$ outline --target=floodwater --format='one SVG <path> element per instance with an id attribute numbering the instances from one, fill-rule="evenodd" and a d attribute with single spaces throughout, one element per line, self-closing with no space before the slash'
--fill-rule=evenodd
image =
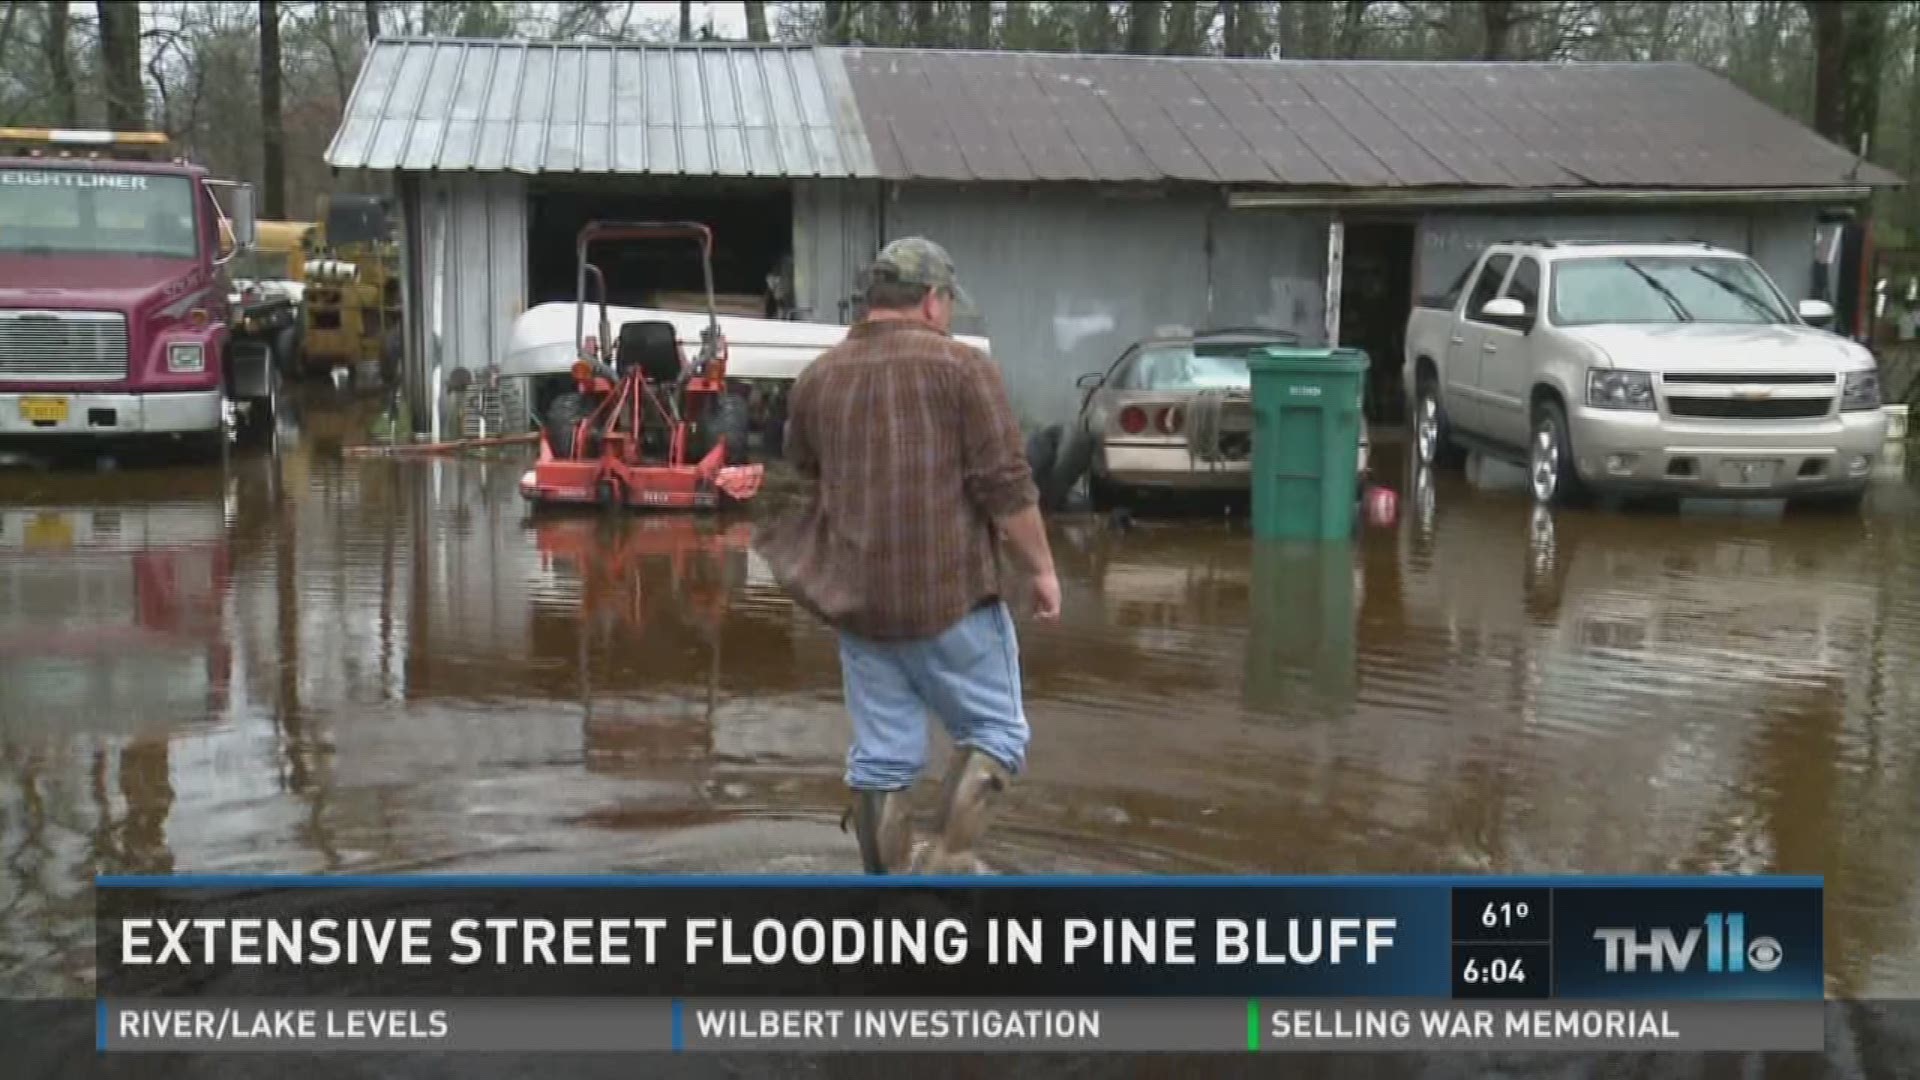
<path id="1" fill-rule="evenodd" d="M 1388 460 L 1400 521 L 1310 555 L 1255 550 L 1241 523 L 1063 518 L 1052 531 L 1066 599 L 1059 625 L 1021 624 L 1033 739 L 1031 771 L 1011 794 L 987 856 L 1003 872 L 1792 872 L 1826 876 L 1830 994 L 1920 997 L 1920 500 L 1912 483 L 1890 475 L 1860 516 L 1784 514 L 1769 504 L 1533 514 L 1517 474 L 1494 467 L 1415 477 Z M 832 638 L 790 605 L 751 552 L 752 521 L 529 519 L 514 489 L 522 459 L 342 459 L 319 416 L 271 457 L 103 474 L 0 469 L 0 997 L 90 994 L 92 875 L 103 873 L 856 871 L 855 844 L 839 827 L 845 725 Z"/>

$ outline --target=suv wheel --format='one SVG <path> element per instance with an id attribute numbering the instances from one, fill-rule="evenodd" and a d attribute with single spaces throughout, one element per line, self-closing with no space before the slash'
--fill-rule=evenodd
<path id="1" fill-rule="evenodd" d="M 1584 501 L 1588 492 L 1576 470 L 1564 409 L 1558 402 L 1549 400 L 1536 407 L 1530 444 L 1528 469 L 1529 485 L 1536 502 L 1548 506 L 1568 505 Z"/>
<path id="2" fill-rule="evenodd" d="M 1441 403 L 1437 385 L 1433 378 L 1425 376 L 1419 383 L 1415 407 L 1415 446 L 1420 464 L 1432 467 L 1447 467 L 1457 464 L 1464 456 L 1459 448 L 1453 444 L 1448 423 Z"/>

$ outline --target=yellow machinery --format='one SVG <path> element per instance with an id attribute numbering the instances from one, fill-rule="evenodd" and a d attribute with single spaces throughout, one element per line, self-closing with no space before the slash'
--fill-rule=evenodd
<path id="1" fill-rule="evenodd" d="M 304 365 L 313 371 L 378 363 L 384 372 L 397 357 L 402 327 L 398 249 L 386 227 L 384 209 L 370 209 L 370 196 L 322 196 L 319 201 L 318 223 L 308 235 L 304 268 Z"/>

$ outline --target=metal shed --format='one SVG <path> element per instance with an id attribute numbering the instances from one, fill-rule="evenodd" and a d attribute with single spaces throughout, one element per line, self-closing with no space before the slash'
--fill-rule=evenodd
<path id="1" fill-rule="evenodd" d="M 731 235 L 783 232 L 800 313 L 818 321 L 844 321 L 859 265 L 889 237 L 928 234 L 952 249 L 984 313 L 968 330 L 987 334 L 1027 419 L 1051 420 L 1072 406 L 1074 376 L 1106 366 L 1129 341 L 1167 325 L 1268 325 L 1366 346 L 1389 377 L 1399 365 L 1397 338 L 1410 296 L 1443 287 L 1482 242 L 1511 235 L 1709 240 L 1753 253 L 1791 294 L 1811 287 L 1818 217 L 1900 181 L 1703 70 L 1685 64 L 1433 63 L 1100 56 L 779 46 L 577 45 L 385 38 L 372 48 L 327 158 L 335 167 L 396 173 L 409 242 L 410 380 L 421 416 L 432 369 L 490 363 L 513 316 L 536 294 L 540 253 L 563 229 L 541 223 L 543 191 L 588 208 L 736 191 L 776 208 Z"/>

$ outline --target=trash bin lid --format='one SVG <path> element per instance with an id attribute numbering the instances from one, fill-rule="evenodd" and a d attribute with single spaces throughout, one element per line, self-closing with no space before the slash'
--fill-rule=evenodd
<path id="1" fill-rule="evenodd" d="M 1265 373 L 1350 374 L 1364 372 L 1371 362 L 1364 351 L 1353 348 L 1271 346 L 1253 353 L 1248 360 L 1250 372 L 1256 376 Z"/>

